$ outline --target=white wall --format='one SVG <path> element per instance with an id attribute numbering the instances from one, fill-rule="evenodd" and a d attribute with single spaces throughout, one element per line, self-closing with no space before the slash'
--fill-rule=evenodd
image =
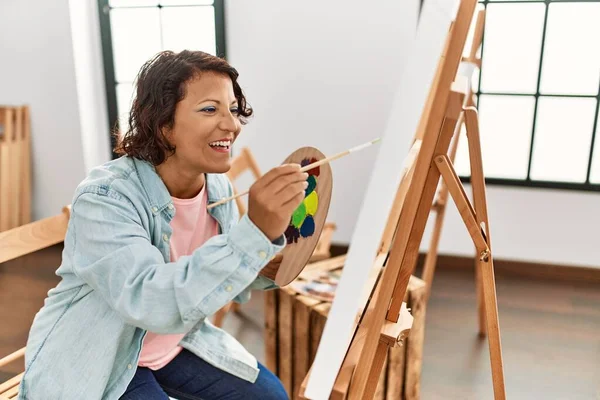
<path id="1" fill-rule="evenodd" d="M 376 137 L 383 131 L 402 66 L 402 55 L 406 45 L 405 37 L 414 31 L 415 26 L 398 26 L 396 16 L 400 7 L 396 1 L 365 2 L 334 0 L 325 2 L 309 1 L 301 4 L 269 0 L 255 0 L 251 2 L 226 1 L 227 50 L 229 61 L 240 71 L 240 81 L 256 114 L 239 139 L 239 146 L 250 146 L 264 172 L 279 163 L 297 147 L 308 145 L 317 147 L 326 154 L 331 154 Z M 600 267 L 600 252 L 595 228 L 600 225 L 600 194 L 500 187 L 488 187 L 488 203 L 493 248 L 496 258 Z M 346 243 L 350 241 L 368 178 L 374 162 L 375 151 L 366 150 L 333 163 L 334 187 L 329 219 L 339 224 L 333 242 Z M 445 254 L 472 255 L 471 241 L 453 204 L 449 204 L 440 249 Z M 424 237 L 422 249 L 427 249 L 430 225 Z M 413 135 L 407 135 L 407 144 Z"/>
<path id="2" fill-rule="evenodd" d="M 79 116 L 71 40 L 68 4 L 67 0 L 52 1 L 36 0 L 5 0 L 0 3 L 0 52 L 2 59 L 0 66 L 0 104 L 29 104 L 31 111 L 33 178 L 33 218 L 37 219 L 58 213 L 64 205 L 69 203 L 74 190 L 85 174 L 79 123 Z"/>
<path id="3" fill-rule="evenodd" d="M 252 2 L 226 1 L 227 52 L 229 61 L 240 71 L 240 82 L 256 114 L 238 139 L 238 147 L 249 145 L 264 172 L 280 163 L 299 146 L 314 146 L 326 154 L 333 154 L 378 137 L 384 130 L 402 67 L 402 54 L 408 43 L 407 38 L 414 34 L 416 27 L 397 24 L 397 14 L 403 7 L 396 1 L 363 2 L 342 0 L 291 2 L 272 0 L 253 0 Z M 337 223 L 338 230 L 334 239 L 339 242 L 349 242 L 374 161 L 377 149 L 371 148 L 334 162 L 332 166 L 334 177 L 332 201 L 328 219 Z"/>
<path id="4" fill-rule="evenodd" d="M 79 102 L 79 96 L 91 96 L 92 91 L 85 88 L 99 83 L 94 81 L 86 83 L 86 79 L 94 79 L 92 74 L 87 75 L 81 67 L 85 62 L 85 56 L 79 57 L 79 68 L 75 66 L 68 0 L 2 0 L 0 6 L 0 103 L 12 105 L 27 104 L 31 107 L 33 178 L 33 218 L 38 219 L 59 213 L 63 205 L 71 201 L 74 189 L 85 176 L 87 163 L 101 163 L 101 156 L 84 153 L 81 118 L 92 124 L 102 120 L 102 108 L 106 107 L 103 99 L 97 99 L 97 103 Z M 106 153 L 107 143 L 102 150 L 102 138 L 96 142 L 88 136 L 85 150 L 96 146 L 97 154 Z M 78 36 L 80 42 L 90 39 L 83 36 Z M 85 0 L 91 4 L 96 4 L 94 0 Z M 77 77 L 83 86 L 79 89 Z M 94 112 L 99 115 L 90 117 Z M 97 129 L 106 129 L 98 125 Z M 90 161 L 86 163 L 86 155 Z"/>
<path id="5" fill-rule="evenodd" d="M 502 259 L 600 268 L 600 248 L 598 244 L 598 226 L 600 226 L 600 194 L 541 189 L 511 188 L 487 185 L 488 210 L 493 250 L 496 258 Z M 454 204 L 450 201 L 447 208 L 446 219 L 439 247 L 441 254 L 473 255 L 473 247 L 468 234 Z M 421 248 L 427 248 L 433 221 L 431 217 Z M 470 195 L 471 187 L 467 186 L 467 191 Z"/>

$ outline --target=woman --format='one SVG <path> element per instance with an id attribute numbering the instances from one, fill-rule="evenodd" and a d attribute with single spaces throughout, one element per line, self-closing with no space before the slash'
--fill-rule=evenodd
<path id="1" fill-rule="evenodd" d="M 286 243 L 283 234 L 293 212 L 303 199 L 307 175 L 295 164 L 276 167 L 254 183 L 249 192 L 248 214 L 239 219 L 234 200 L 208 210 L 206 205 L 232 195 L 232 187 L 224 174 L 230 167 L 230 149 L 251 111 L 237 81 L 238 73 L 223 60 L 202 52 L 184 51 L 180 53 L 163 52 L 145 64 L 138 75 L 136 96 L 130 113 L 129 128 L 116 149 L 124 156 L 93 170 L 75 191 L 62 262 L 56 273 L 63 279 L 50 291 L 44 305 L 35 318 L 27 343 L 26 366 L 19 399 L 76 399 L 168 399 L 168 395 L 178 399 L 287 399 L 280 382 L 233 338 L 205 320 L 230 301 L 248 301 L 250 289 L 273 289 L 275 284 L 258 273 Z"/>

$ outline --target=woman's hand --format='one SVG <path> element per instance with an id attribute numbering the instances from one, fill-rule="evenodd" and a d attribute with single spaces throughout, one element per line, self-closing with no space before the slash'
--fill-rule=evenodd
<path id="1" fill-rule="evenodd" d="M 272 169 L 260 178 L 250 187 L 248 203 L 248 218 L 272 241 L 284 233 L 288 226 L 293 213 L 303 200 L 305 196 L 308 174 L 300 171 L 301 167 L 297 164 L 285 164 Z"/>

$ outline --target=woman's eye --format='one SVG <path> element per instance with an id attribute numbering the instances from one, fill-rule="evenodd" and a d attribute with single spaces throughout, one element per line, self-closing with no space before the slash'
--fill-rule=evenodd
<path id="1" fill-rule="evenodd" d="M 216 111 L 216 108 L 211 106 L 210 107 L 206 107 L 202 109 L 201 110 L 201 111 L 206 112 L 211 112 L 211 113 Z"/>
<path id="2" fill-rule="evenodd" d="M 232 108 L 230 110 L 232 114 L 237 114 L 239 113 L 239 109 L 236 107 Z"/>

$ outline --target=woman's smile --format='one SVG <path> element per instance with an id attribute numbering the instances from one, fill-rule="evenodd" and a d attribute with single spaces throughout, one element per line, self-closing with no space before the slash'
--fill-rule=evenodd
<path id="1" fill-rule="evenodd" d="M 229 154 L 231 149 L 232 139 L 228 138 L 224 138 L 226 139 L 222 139 L 209 143 L 209 146 L 214 150 L 219 153 L 222 153 Z"/>

